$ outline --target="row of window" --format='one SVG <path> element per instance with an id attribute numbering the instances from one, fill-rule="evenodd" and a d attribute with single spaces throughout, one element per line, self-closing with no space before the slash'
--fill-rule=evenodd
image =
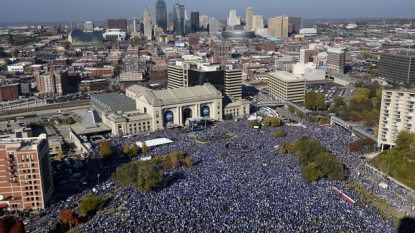
<path id="1" fill-rule="evenodd" d="M 21 160 L 22 162 L 25 161 L 25 155 L 21 155 Z M 33 154 L 30 154 L 30 157 L 31 161 L 34 161 L 34 157 Z M 29 154 L 26 154 L 26 161 L 29 161 Z"/>
<path id="2" fill-rule="evenodd" d="M 38 191 L 32 192 L 34 191 L 30 192 L 26 192 L 26 196 L 32 195 L 36 194 L 34 195 L 38 195 Z M 38 200 L 37 198 L 36 200 Z"/>
<path id="3" fill-rule="evenodd" d="M 137 126 L 137 124 L 135 123 L 133 124 L 129 124 L 129 127 L 136 126 Z M 138 127 L 139 126 L 141 126 L 141 123 L 138 123 Z M 146 123 L 147 122 L 143 122 L 143 125 L 147 124 Z M 147 123 L 149 125 L 150 124 L 149 120 Z"/>

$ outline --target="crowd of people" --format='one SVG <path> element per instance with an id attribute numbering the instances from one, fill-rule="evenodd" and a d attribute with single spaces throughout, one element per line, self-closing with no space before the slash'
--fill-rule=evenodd
<path id="1" fill-rule="evenodd" d="M 302 178 L 296 155 L 291 153 L 280 154 L 274 145 L 282 145 L 286 142 L 292 143 L 303 136 L 318 140 L 350 169 L 349 179 L 357 181 L 374 193 L 386 192 L 372 182 L 370 186 L 355 170 L 366 169 L 360 158 L 366 150 L 351 153 L 348 149 L 349 143 L 357 138 L 351 137 L 348 131 L 338 126 L 321 126 L 316 123 L 300 122 L 303 127 L 283 125 L 277 128 L 265 127 L 258 130 L 251 127 L 251 122 L 246 119 L 236 121 L 218 122 L 203 131 L 187 133 L 177 129 L 168 129 L 126 138 L 113 139 L 111 143 L 115 157 L 112 159 L 119 162 L 106 165 L 111 167 L 110 171 L 124 162 L 122 154 L 125 142 L 133 143 L 163 137 L 171 139 L 173 143 L 150 148 L 149 153 L 141 154 L 135 160 L 142 157 L 163 155 L 179 150 L 192 157 L 195 163 L 193 167 L 183 167 L 165 170 L 165 178 L 172 180 L 165 188 L 147 193 L 141 193 L 130 186 L 117 188 L 109 177 L 111 173 L 101 175 L 102 182 L 94 186 L 94 192 L 100 196 L 113 195 L 105 209 L 99 212 L 87 222 L 76 228 L 75 232 L 135 232 L 139 231 L 154 232 L 249 232 L 267 231 L 288 232 L 296 231 L 319 232 L 394 232 L 393 220 L 384 218 L 375 208 L 366 203 L 364 208 L 347 202 L 332 190 L 334 186 L 357 202 L 360 195 L 350 186 L 346 186 L 341 182 L 331 181 L 325 178 L 313 183 L 305 183 Z M 51 206 L 47 210 L 56 215 L 67 207 L 64 200 Z M 38 225 L 38 229 L 48 232 L 54 227 L 52 220 Z M 70 202 L 76 201 L 91 191 L 90 189 L 71 197 Z M 277 130 L 284 130 L 286 137 L 275 138 L 270 135 Z M 89 159 L 99 158 L 99 148 L 90 151 Z M 399 195 L 407 196 L 405 191 L 398 189 Z M 403 205 L 407 203 L 397 201 L 396 205 Z M 206 142 L 199 140 L 213 139 Z"/>

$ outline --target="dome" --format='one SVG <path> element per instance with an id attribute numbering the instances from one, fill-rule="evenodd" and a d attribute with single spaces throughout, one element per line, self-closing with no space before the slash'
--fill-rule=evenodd
<path id="1" fill-rule="evenodd" d="M 222 34 L 222 38 L 227 39 L 235 38 L 246 39 L 250 39 L 255 37 L 255 32 L 253 31 L 235 30 L 231 30 L 229 31 L 224 31 L 220 34 Z"/>

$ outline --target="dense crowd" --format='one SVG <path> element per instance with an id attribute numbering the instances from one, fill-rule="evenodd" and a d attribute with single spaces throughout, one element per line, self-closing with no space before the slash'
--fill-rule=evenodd
<path id="1" fill-rule="evenodd" d="M 381 190 L 376 184 L 377 180 L 368 183 L 357 171 L 366 169 L 360 158 L 365 151 L 351 153 L 348 149 L 349 142 L 358 139 L 353 137 L 343 128 L 336 126 L 326 127 L 301 121 L 301 126 L 290 126 L 284 125 L 277 128 L 265 127 L 259 130 L 251 128 L 251 122 L 244 119 L 237 121 L 219 122 L 203 131 L 188 133 L 175 129 L 162 130 L 127 138 L 114 139 L 111 144 L 115 155 L 114 160 L 120 159 L 126 141 L 132 143 L 162 137 L 172 139 L 173 143 L 152 148 L 149 152 L 138 157 L 164 155 L 180 149 L 195 160 L 194 167 L 182 167 L 165 171 L 165 178 L 172 181 L 165 188 L 145 194 L 130 187 L 115 187 L 111 179 L 103 178 L 101 184 L 95 186 L 94 192 L 103 197 L 109 193 L 114 195 L 106 209 L 97 213 L 93 218 L 79 227 L 77 232 L 135 232 L 139 231 L 154 232 L 250 232 L 266 231 L 289 232 L 297 231 L 314 232 L 394 232 L 393 222 L 382 217 L 380 213 L 367 203 L 365 208 L 350 204 L 333 192 L 332 188 L 336 187 L 357 202 L 359 197 L 352 187 L 346 187 L 342 183 L 323 179 L 313 183 L 305 183 L 302 179 L 296 156 L 290 153 L 281 155 L 274 145 L 282 145 L 286 142 L 293 142 L 303 136 L 318 140 L 350 169 L 349 179 L 356 180 L 371 191 L 393 198 L 394 192 Z M 64 208 L 64 201 L 51 206 L 48 210 L 56 214 Z M 53 228 L 52 220 L 38 226 L 46 232 Z M 287 135 L 281 138 L 272 138 L 271 133 L 282 129 Z M 69 200 L 75 202 L 91 190 L 87 190 L 73 197 Z M 90 159 L 100 155 L 97 147 L 88 154 Z M 398 188 L 395 192 L 404 197 L 407 193 Z M 208 142 L 201 142 L 196 139 L 215 139 Z M 396 201 L 397 207 L 408 203 Z M 107 166 L 116 166 L 120 164 L 115 163 Z"/>

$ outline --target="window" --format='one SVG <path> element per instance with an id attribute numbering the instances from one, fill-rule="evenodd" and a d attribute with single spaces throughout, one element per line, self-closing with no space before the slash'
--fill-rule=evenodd
<path id="1" fill-rule="evenodd" d="M 38 193 L 38 191 L 35 191 L 36 196 Z"/>
<path id="2" fill-rule="evenodd" d="M 22 157 L 22 163 L 24 160 L 24 155 L 20 156 Z"/>
<path id="3" fill-rule="evenodd" d="M 27 161 L 29 161 L 29 154 L 27 154 L 26 157 Z"/>
<path id="4" fill-rule="evenodd" d="M 27 175 L 24 175 L 24 179 L 27 179 Z"/>
<path id="5" fill-rule="evenodd" d="M 33 162 L 34 158 L 33 154 L 29 155 L 31 156 L 31 159 Z"/>
<path id="6" fill-rule="evenodd" d="M 38 182 L 35 180 L 34 183 L 35 184 Z"/>

